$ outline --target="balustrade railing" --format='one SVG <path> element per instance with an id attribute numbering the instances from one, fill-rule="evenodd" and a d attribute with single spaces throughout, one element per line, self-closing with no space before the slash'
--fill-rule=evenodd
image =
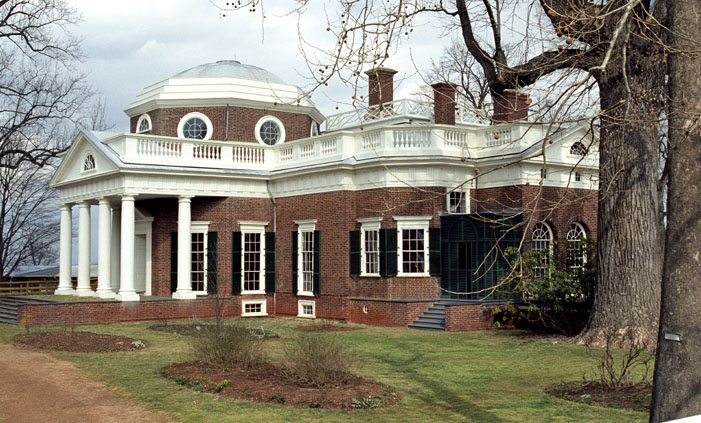
<path id="1" fill-rule="evenodd" d="M 298 166 L 300 161 L 306 165 L 311 162 L 329 162 L 343 160 L 354 157 L 358 160 L 365 160 L 376 157 L 389 156 L 396 157 L 405 156 L 438 155 L 464 157 L 467 149 L 472 149 L 469 156 L 491 155 L 491 148 L 501 146 L 498 154 L 503 154 L 505 148 L 522 149 L 546 136 L 545 130 L 537 125 L 516 124 L 481 127 L 449 127 L 445 125 L 424 125 L 390 126 L 380 129 L 353 132 L 341 131 L 299 140 L 288 141 L 277 146 L 266 146 L 254 143 L 189 140 L 167 137 L 143 135 L 133 136 L 129 134 L 105 141 L 126 163 L 235 169 L 275 170 Z M 403 107 L 410 107 L 412 103 L 404 103 Z"/>

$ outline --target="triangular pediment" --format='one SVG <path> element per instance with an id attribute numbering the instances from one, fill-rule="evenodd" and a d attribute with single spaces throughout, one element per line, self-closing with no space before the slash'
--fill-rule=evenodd
<path id="1" fill-rule="evenodd" d="M 50 183 L 51 186 L 56 186 L 78 181 L 92 179 L 102 174 L 114 172 L 119 169 L 113 158 L 108 157 L 103 150 L 109 148 L 103 145 L 89 134 L 81 131 L 71 144 L 71 146 L 63 157 Z"/>

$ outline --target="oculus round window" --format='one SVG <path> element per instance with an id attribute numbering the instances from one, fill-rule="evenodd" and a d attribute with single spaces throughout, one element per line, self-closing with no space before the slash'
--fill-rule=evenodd
<path id="1" fill-rule="evenodd" d="M 189 119 L 184 123 L 183 128 L 183 132 L 184 138 L 195 139 L 204 139 L 207 133 L 207 126 L 205 122 L 201 119 L 197 117 L 194 117 Z"/>
<path id="2" fill-rule="evenodd" d="M 263 123 L 259 131 L 260 136 L 262 141 L 266 144 L 270 145 L 274 145 L 280 140 L 281 136 L 280 126 L 275 122 L 270 120 Z"/>
<path id="3" fill-rule="evenodd" d="M 285 141 L 285 130 L 281 121 L 273 116 L 266 116 L 261 118 L 256 125 L 255 132 L 256 139 L 261 143 L 267 145 L 272 146 Z"/>
<path id="4" fill-rule="evenodd" d="M 203 113 L 193 112 L 184 116 L 180 121 L 178 127 L 178 137 L 197 140 L 207 140 L 211 138 L 212 134 L 212 123 Z"/>

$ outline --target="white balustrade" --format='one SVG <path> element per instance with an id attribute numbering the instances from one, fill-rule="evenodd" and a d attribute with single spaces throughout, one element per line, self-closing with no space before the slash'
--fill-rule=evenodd
<path id="1" fill-rule="evenodd" d="M 393 130 L 393 148 L 409 148 L 413 149 L 431 146 L 431 130 Z"/>
<path id="2" fill-rule="evenodd" d="M 512 132 L 510 127 L 506 127 L 492 130 L 484 132 L 485 144 L 487 147 L 508 144 L 512 142 Z"/>

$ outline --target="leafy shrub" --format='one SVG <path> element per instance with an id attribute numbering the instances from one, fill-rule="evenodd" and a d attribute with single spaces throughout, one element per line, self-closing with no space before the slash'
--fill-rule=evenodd
<path id="1" fill-rule="evenodd" d="M 281 363 L 283 376 L 296 383 L 305 386 L 311 386 L 319 388 L 327 386 L 345 384 L 354 378 L 353 374 L 358 370 L 358 359 L 346 344 L 333 335 L 323 334 L 303 333 L 293 338 L 283 346 L 283 358 Z"/>
<path id="2" fill-rule="evenodd" d="M 196 360 L 212 365 L 226 368 L 249 367 L 261 363 L 264 359 L 264 349 L 261 341 L 252 335 L 246 328 L 233 325 L 220 325 L 218 326 L 202 326 L 200 331 L 192 338 L 191 346 L 193 354 Z"/>
<path id="3" fill-rule="evenodd" d="M 580 312 L 590 310 L 594 293 L 596 273 L 596 263 L 592 260 L 587 261 L 583 267 L 575 270 L 567 266 L 568 258 L 545 251 L 526 251 L 522 253 L 516 248 L 511 247 L 506 250 L 505 255 L 510 264 L 511 269 L 508 275 L 509 281 L 515 292 L 528 307 L 529 311 L 545 326 L 566 335 L 572 335 L 578 332 L 579 328 L 569 320 L 568 313 L 573 311 Z M 592 244 L 588 241 L 587 250 L 591 252 Z M 561 250 L 556 243 L 553 249 L 557 251 Z M 588 253 L 589 258 L 593 255 Z"/>

